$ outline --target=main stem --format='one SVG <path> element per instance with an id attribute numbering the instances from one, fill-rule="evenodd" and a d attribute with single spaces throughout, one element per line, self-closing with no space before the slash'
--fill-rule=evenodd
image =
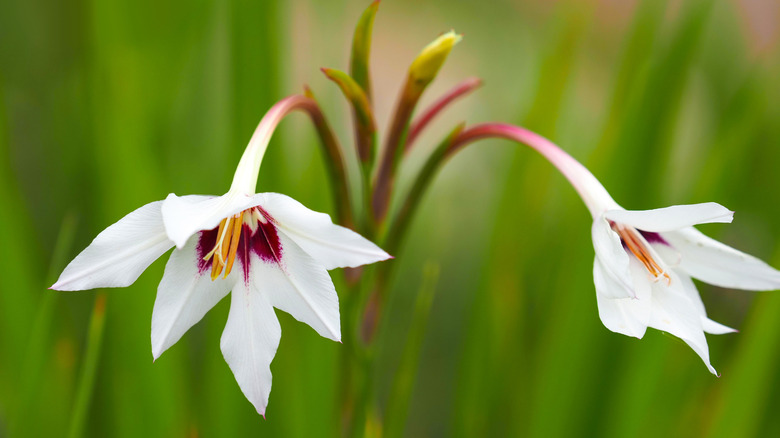
<path id="1" fill-rule="evenodd" d="M 281 120 L 292 112 L 298 110 L 305 112 L 310 118 L 314 125 L 320 139 L 326 159 L 326 164 L 330 178 L 333 183 L 331 187 L 336 208 L 338 222 L 347 227 L 355 228 L 346 170 L 339 145 L 329 125 L 317 103 L 314 99 L 300 95 L 293 95 L 279 101 L 264 115 L 253 134 L 247 147 L 239 162 L 230 190 L 232 192 L 242 192 L 250 195 L 255 193 L 260 166 L 271 138 Z"/>

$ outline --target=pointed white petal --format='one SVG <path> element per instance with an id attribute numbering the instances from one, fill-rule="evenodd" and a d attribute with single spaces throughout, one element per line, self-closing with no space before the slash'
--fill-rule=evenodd
<path id="1" fill-rule="evenodd" d="M 671 274 L 671 281 L 668 286 L 664 281 L 659 281 L 652 284 L 652 312 L 649 326 L 676 336 L 688 344 L 701 358 L 713 374 L 718 374 L 710 363 L 708 347 L 702 325 L 702 318 L 700 312 L 687 296 L 678 276 L 672 270 Z"/>
<path id="2" fill-rule="evenodd" d="M 299 321 L 308 325 L 323 337 L 337 341 L 341 339 L 338 296 L 326 269 L 308 255 L 292 240 L 283 234 L 279 233 L 281 252 L 279 263 L 267 262 L 254 255 L 251 260 L 250 280 L 268 299 L 273 306 L 287 312 Z"/>
<path id="3" fill-rule="evenodd" d="M 680 287 L 679 288 L 688 299 L 695 310 L 701 317 L 706 317 L 707 313 L 699 292 L 690 276 L 675 270 L 675 275 L 674 277 L 675 281 L 679 283 Z"/>
<path id="4" fill-rule="evenodd" d="M 615 282 L 619 283 L 622 287 L 609 288 L 605 289 L 602 295 L 609 298 L 618 298 L 635 297 L 636 293 L 633 290 L 633 282 L 629 270 L 629 257 L 622 245 L 620 237 L 611 228 L 608 222 L 602 218 L 598 218 L 594 220 L 592 228 L 592 239 L 597 259 L 600 261 L 605 273 Z"/>
<path id="5" fill-rule="evenodd" d="M 220 344 L 223 355 L 234 375 L 239 386 L 246 397 L 255 407 L 259 414 L 264 415 L 270 393 L 272 380 L 270 365 L 277 350 L 281 335 L 281 328 L 272 306 L 265 296 L 250 283 L 238 280 L 231 295 L 231 304 L 227 323 L 222 335 Z"/>
<path id="6" fill-rule="evenodd" d="M 687 205 L 677 205 L 658 209 L 637 211 L 623 210 L 609 210 L 603 214 L 606 218 L 615 222 L 628 225 L 641 230 L 655 232 L 661 232 L 674 230 L 698 224 L 709 223 L 730 223 L 733 219 L 733 212 L 718 204 L 710 202 L 706 203 Z"/>
<path id="7" fill-rule="evenodd" d="M 703 329 L 706 333 L 715 334 L 724 334 L 737 332 L 737 330 L 719 323 L 710 319 L 706 317 L 702 317 L 702 325 Z"/>
<path id="8" fill-rule="evenodd" d="M 594 261 L 594 282 L 596 287 L 599 316 L 603 324 L 611 331 L 638 338 L 642 338 L 646 330 L 650 317 L 650 288 L 643 276 L 635 280 L 635 284 L 640 287 L 634 287 L 638 292 L 637 298 L 609 298 L 615 294 L 609 290 L 624 287 L 608 275 L 597 257 Z"/>
<path id="9" fill-rule="evenodd" d="M 103 287 L 122 287 L 131 285 L 150 264 L 173 246 L 172 242 L 168 239 L 164 229 L 161 214 L 162 201 L 156 201 L 141 207 L 127 215 L 100 233 L 85 250 L 80 253 L 64 270 L 57 281 L 51 288 L 64 291 L 81 290 Z"/>
<path id="10" fill-rule="evenodd" d="M 687 274 L 675 271 L 676 276 L 675 280 L 681 282 L 682 290 L 695 310 L 699 315 L 704 332 L 712 334 L 720 334 L 736 332 L 736 330 L 716 322 L 708 318 L 704 304 L 698 291 L 691 278 Z"/>
<path id="11" fill-rule="evenodd" d="M 190 239 L 185 247 L 180 250 L 174 250 L 166 266 L 164 275 L 159 285 L 153 311 L 151 336 L 153 356 L 155 360 L 166 350 L 178 341 L 187 330 L 201 320 L 203 316 L 227 294 L 236 282 L 235 271 L 226 278 L 220 277 L 212 282 L 209 270 L 200 271 L 197 248 L 198 234 Z"/>
<path id="12" fill-rule="evenodd" d="M 276 193 L 264 193 L 261 206 L 274 218 L 279 229 L 293 240 L 304 250 L 328 270 L 340 267 L 355 267 L 391 258 L 392 257 L 376 245 L 348 228 L 333 224 L 329 215 L 310 210 L 297 201 L 287 196 Z"/>
<path id="13" fill-rule="evenodd" d="M 163 201 L 162 210 L 162 215 L 166 233 L 179 249 L 185 245 L 190 236 L 199 231 L 212 229 L 218 226 L 221 220 L 249 208 L 259 204 L 259 197 L 239 194 L 229 193 L 220 197 L 214 197 L 198 195 L 191 195 L 179 197 L 172 193 Z"/>
<path id="14" fill-rule="evenodd" d="M 757 258 L 739 251 L 706 236 L 694 228 L 690 227 L 673 232 L 663 233 L 663 238 L 681 254 L 680 269 L 694 277 L 717 286 L 748 290 L 773 290 L 780 289 L 780 272 Z"/>

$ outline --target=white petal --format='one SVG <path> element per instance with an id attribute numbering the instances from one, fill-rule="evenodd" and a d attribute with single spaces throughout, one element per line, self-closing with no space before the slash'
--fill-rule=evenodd
<path id="1" fill-rule="evenodd" d="M 741 252 L 706 236 L 694 228 L 690 227 L 673 232 L 663 233 L 662 237 L 681 254 L 680 269 L 694 277 L 717 286 L 749 290 L 773 290 L 780 289 L 780 272 L 762 261 L 752 256 Z"/>
<path id="2" fill-rule="evenodd" d="M 270 365 L 276 353 L 281 335 L 281 328 L 272 306 L 265 296 L 256 289 L 252 283 L 248 284 L 243 281 L 238 281 L 231 295 L 231 304 L 227 323 L 222 335 L 220 344 L 223 355 L 234 375 L 239 386 L 246 397 L 255 407 L 258 413 L 264 416 L 270 392 L 272 380 Z"/>
<path id="3" fill-rule="evenodd" d="M 722 334 L 736 332 L 736 330 L 716 322 L 707 317 L 705 306 L 697 289 L 690 277 L 686 274 L 675 271 L 675 281 L 679 281 L 682 287 L 683 292 L 690 302 L 693 307 L 699 315 L 704 332 L 714 334 Z"/>
<path id="4" fill-rule="evenodd" d="M 192 237 L 182 250 L 174 250 L 166 266 L 164 275 L 159 285 L 153 311 L 151 336 L 153 356 L 155 360 L 166 350 L 178 341 L 187 330 L 203 318 L 202 317 L 228 293 L 236 282 L 235 270 L 226 278 L 220 277 L 212 282 L 209 269 L 200 273 L 197 250 L 198 234 Z"/>
<path id="5" fill-rule="evenodd" d="M 603 214 L 606 218 L 615 222 L 628 225 L 641 230 L 653 232 L 661 232 L 674 230 L 698 224 L 719 222 L 720 223 L 730 223 L 733 218 L 733 212 L 718 204 L 710 202 L 706 203 L 687 205 L 677 205 L 658 209 L 637 211 L 623 210 L 609 210 Z"/>
<path id="6" fill-rule="evenodd" d="M 64 270 L 57 281 L 51 288 L 64 291 L 81 290 L 103 287 L 122 287 L 131 285 L 151 263 L 174 245 L 166 236 L 161 214 L 162 201 L 156 201 L 141 207 L 130 213 L 100 233 L 85 250 L 80 253 Z"/>
<path id="7" fill-rule="evenodd" d="M 608 288 L 604 289 L 603 296 L 611 298 L 619 298 L 634 297 L 637 295 L 633 289 L 633 282 L 629 270 L 629 257 L 622 245 L 620 237 L 611 228 L 608 222 L 603 218 L 598 218 L 594 220 L 592 228 L 592 239 L 597 259 L 600 261 L 605 272 L 613 281 L 619 283 L 623 287 Z"/>
<path id="8" fill-rule="evenodd" d="M 698 309 L 685 294 L 679 277 L 672 270 L 670 283 L 668 286 L 663 280 L 652 284 L 652 312 L 649 326 L 676 336 L 688 344 L 701 358 L 713 374 L 718 374 L 710 363 L 708 347 L 702 325 L 702 319 Z"/>
<path id="9" fill-rule="evenodd" d="M 674 280 L 680 284 L 680 289 L 688 299 L 695 310 L 702 317 L 706 317 L 706 309 L 699 293 L 692 279 L 686 274 L 675 271 Z"/>
<path id="10" fill-rule="evenodd" d="M 293 240 L 304 250 L 328 270 L 340 267 L 355 267 L 391 258 L 391 256 L 373 243 L 348 228 L 333 224 L 329 215 L 310 210 L 297 201 L 287 196 L 276 193 L 263 193 L 264 200 L 261 205 L 275 220 L 279 229 Z"/>
<path id="11" fill-rule="evenodd" d="M 633 337 L 642 338 L 646 330 L 650 317 L 650 289 L 648 283 L 635 289 L 639 291 L 637 298 L 609 298 L 617 293 L 608 290 L 624 287 L 608 275 L 597 257 L 594 262 L 594 282 L 596 287 L 599 316 L 603 324 L 611 331 Z M 635 283 L 643 281 L 640 277 Z"/>
<path id="12" fill-rule="evenodd" d="M 251 261 L 250 280 L 256 288 L 264 294 L 272 305 L 288 313 L 298 320 L 310 326 L 322 336 L 339 342 L 341 338 L 338 296 L 326 269 L 308 255 L 292 240 L 279 232 L 279 238 L 282 252 L 279 264 L 266 262 L 253 254 Z"/>
<path id="13" fill-rule="evenodd" d="M 259 198 L 255 196 L 248 196 L 240 194 L 229 193 L 220 197 L 214 197 L 198 195 L 191 195 L 179 197 L 172 193 L 163 201 L 162 210 L 163 223 L 169 239 L 173 241 L 180 250 L 185 245 L 190 236 L 199 231 L 214 229 L 223 219 L 259 204 Z"/>
<path id="14" fill-rule="evenodd" d="M 702 325 L 703 329 L 706 333 L 715 334 L 724 334 L 737 332 L 737 330 L 719 323 L 710 319 L 706 317 L 702 317 Z"/>

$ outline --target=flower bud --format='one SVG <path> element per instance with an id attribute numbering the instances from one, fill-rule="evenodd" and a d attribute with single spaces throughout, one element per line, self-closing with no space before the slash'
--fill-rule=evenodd
<path id="1" fill-rule="evenodd" d="M 455 44 L 456 44 L 462 39 L 462 35 L 458 35 L 453 30 L 442 35 L 425 47 L 422 51 L 410 66 L 409 75 L 412 80 L 417 84 L 424 86 L 433 80 Z"/>

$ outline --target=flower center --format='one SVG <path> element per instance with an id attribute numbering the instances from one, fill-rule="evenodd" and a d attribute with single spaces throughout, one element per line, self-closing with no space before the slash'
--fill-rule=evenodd
<path id="1" fill-rule="evenodd" d="M 224 271 L 224 278 L 231 272 L 235 259 L 239 245 L 245 213 L 250 213 L 250 210 L 246 210 L 224 219 L 220 222 L 216 236 L 217 236 L 216 242 L 212 250 L 203 257 L 204 262 L 211 260 L 212 264 L 211 271 L 211 279 L 214 280 Z"/>
<path id="2" fill-rule="evenodd" d="M 671 277 L 660 265 L 654 258 L 646 240 L 642 237 L 638 231 L 632 227 L 628 227 L 624 225 L 612 222 L 611 225 L 612 229 L 619 235 L 625 248 L 633 254 L 644 266 L 650 274 L 654 277 L 656 281 L 661 277 L 665 278 L 667 285 L 671 283 Z"/>
<path id="3" fill-rule="evenodd" d="M 201 231 L 197 248 L 198 256 L 198 269 L 202 273 L 210 269 L 211 279 L 216 280 L 223 272 L 225 278 L 229 275 L 236 260 L 242 265 L 245 281 L 249 281 L 250 273 L 250 259 L 255 256 L 263 263 L 283 264 L 283 249 L 279 234 L 276 228 L 276 223 L 270 215 L 260 206 L 256 206 L 224 219 L 214 229 Z"/>

